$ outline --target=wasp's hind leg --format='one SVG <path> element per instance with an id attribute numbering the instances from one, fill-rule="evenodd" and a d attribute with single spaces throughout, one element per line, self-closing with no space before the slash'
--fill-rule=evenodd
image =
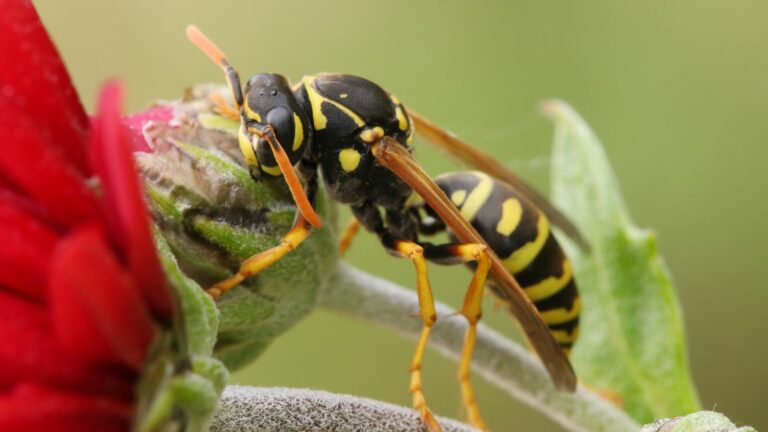
<path id="1" fill-rule="evenodd" d="M 468 418 L 471 424 L 481 430 L 487 430 L 487 427 L 482 419 L 470 379 L 470 365 L 476 339 L 477 325 L 482 315 L 481 306 L 485 282 L 490 266 L 490 260 L 486 246 L 480 244 L 468 243 L 466 244 L 450 244 L 435 246 L 425 246 L 424 255 L 431 261 L 443 264 L 457 264 L 463 262 L 475 262 L 476 264 L 473 277 L 467 290 L 460 312 L 467 320 L 469 325 L 467 329 L 461 355 L 458 377 L 462 394 L 463 403 L 467 412 Z"/>
<path id="2" fill-rule="evenodd" d="M 257 274 L 277 261 L 296 248 L 309 236 L 312 227 L 304 217 L 301 212 L 297 210 L 292 228 L 282 237 L 279 245 L 256 254 L 245 260 L 241 265 L 237 273 L 225 280 L 218 282 L 205 291 L 211 296 L 216 299 L 247 278 Z M 318 185 L 316 176 L 308 180 L 307 191 L 308 199 L 314 205 Z"/>
<path id="3" fill-rule="evenodd" d="M 410 380 L 409 391 L 412 395 L 414 409 L 418 410 L 422 420 L 431 432 L 438 432 L 442 429 L 433 414 L 427 405 L 423 390 L 421 375 L 422 363 L 427 342 L 432 327 L 437 319 L 433 296 L 427 273 L 427 267 L 423 247 L 415 242 L 400 237 L 390 233 L 384 225 L 378 208 L 372 204 L 367 202 L 359 206 L 353 206 L 352 210 L 357 220 L 368 230 L 376 233 L 387 252 L 394 256 L 409 258 L 413 263 L 416 270 L 417 280 L 417 291 L 419 307 L 419 315 L 422 320 L 422 330 L 409 368 L 410 372 Z M 391 218 L 394 214 L 388 214 Z"/>

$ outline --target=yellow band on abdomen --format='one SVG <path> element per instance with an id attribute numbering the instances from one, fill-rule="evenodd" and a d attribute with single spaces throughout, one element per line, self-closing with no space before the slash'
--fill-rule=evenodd
<path id="1" fill-rule="evenodd" d="M 510 256 L 503 260 L 504 267 L 513 275 L 525 269 L 536 257 L 542 249 L 549 235 L 549 224 L 548 220 L 543 213 L 539 213 L 539 219 L 537 225 L 537 235 L 534 240 L 525 244 L 510 255 Z"/>
<path id="2" fill-rule="evenodd" d="M 530 300 L 534 302 L 548 298 L 562 290 L 570 281 L 572 277 L 572 267 L 570 261 L 565 259 L 562 265 L 562 273 L 560 277 L 552 276 L 530 286 L 523 287 L 526 294 Z"/>

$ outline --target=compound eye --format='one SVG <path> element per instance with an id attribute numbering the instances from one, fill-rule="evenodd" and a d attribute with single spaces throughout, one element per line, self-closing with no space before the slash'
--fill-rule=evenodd
<path id="1" fill-rule="evenodd" d="M 285 146 L 289 146 L 292 141 L 293 135 L 293 123 L 292 118 L 293 112 L 289 109 L 283 106 L 279 106 L 270 110 L 266 117 L 265 122 L 273 127 L 275 130 L 281 143 Z"/>
<path id="2" fill-rule="evenodd" d="M 283 106 L 278 106 L 269 111 L 266 117 L 266 123 L 272 126 L 280 143 L 292 164 L 296 164 L 303 154 L 306 137 L 304 131 L 304 125 L 301 116 L 287 107 Z"/>

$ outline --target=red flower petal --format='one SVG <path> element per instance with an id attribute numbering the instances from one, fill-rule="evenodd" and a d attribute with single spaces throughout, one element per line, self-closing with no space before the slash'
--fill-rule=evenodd
<path id="1" fill-rule="evenodd" d="M 167 317 L 171 316 L 171 300 L 165 277 L 156 254 L 141 186 L 136 175 L 128 132 L 120 117 L 121 87 L 115 82 L 105 84 L 100 97 L 98 115 L 94 120 L 91 138 L 91 151 L 94 170 L 101 178 L 110 230 L 111 238 L 117 243 L 124 254 L 132 275 L 152 310 L 160 316 Z"/>
<path id="2" fill-rule="evenodd" d="M 51 138 L 51 147 L 57 149 L 59 154 L 66 157 L 68 162 L 82 174 L 87 173 L 87 162 L 84 145 L 86 132 L 88 127 L 88 119 L 57 50 L 51 41 L 30 0 L 0 0 L 0 79 L 0 104 L 9 110 L 36 119 L 38 129 L 49 131 Z"/>
<path id="3" fill-rule="evenodd" d="M 11 200 L 6 196 L 0 195 L 0 230 L 3 234 L 3 240 L 0 244 L 0 284 L 36 299 L 42 302 L 45 294 L 45 277 L 48 267 L 48 262 L 52 250 L 58 240 L 58 235 L 50 229 L 18 208 L 18 203 Z"/>
<path id="4" fill-rule="evenodd" d="M 21 193 L 9 184 L 7 185 L 2 183 L 2 172 L 0 172 L 0 201 L 7 203 L 10 207 L 15 208 L 24 213 L 37 220 L 42 224 L 46 225 L 52 228 L 56 226 L 55 222 L 48 213 L 44 206 Z"/>
<path id="5" fill-rule="evenodd" d="M 21 327 L 27 327 L 42 332 L 48 331 L 48 322 L 47 313 L 45 309 L 42 305 L 26 301 L 12 295 L 0 291 L 0 323 L 7 322 L 11 322 Z"/>
<path id="6" fill-rule="evenodd" d="M 5 173 L 4 174 L 1 170 L 0 173 L 0 188 L 4 191 L 8 190 L 15 189 L 14 185 L 12 183 Z"/>
<path id="7" fill-rule="evenodd" d="M 21 381 L 43 383 L 53 386 L 82 392 L 89 391 L 118 398 L 126 399 L 132 397 L 135 376 L 127 371 L 103 367 L 96 367 L 70 355 L 60 348 L 56 339 L 50 332 L 44 331 L 38 326 L 27 326 L 13 320 L 8 316 L 0 314 L 0 387 L 7 387 Z"/>
<path id="8" fill-rule="evenodd" d="M 63 347 L 74 355 L 81 355 L 91 359 L 112 362 L 116 361 L 135 370 L 140 370 L 154 333 L 154 325 L 140 293 L 130 275 L 123 269 L 98 229 L 92 227 L 79 229 L 62 240 L 51 261 L 49 295 L 53 328 Z"/>
<path id="9" fill-rule="evenodd" d="M 101 397 L 66 393 L 36 385 L 20 385 L 10 394 L 0 395 L 0 430 L 9 431 L 23 431 L 27 432 L 38 431 L 106 431 L 129 430 L 132 408 L 128 403 Z"/>
<path id="10" fill-rule="evenodd" d="M 97 214 L 98 204 L 93 192 L 89 189 L 83 176 L 51 146 L 50 138 L 42 132 L 40 123 L 20 114 L 9 111 L 6 107 L 0 106 L 0 168 L 9 179 L 22 190 L 41 203 L 55 220 L 66 225 L 73 224 L 93 217 Z"/>

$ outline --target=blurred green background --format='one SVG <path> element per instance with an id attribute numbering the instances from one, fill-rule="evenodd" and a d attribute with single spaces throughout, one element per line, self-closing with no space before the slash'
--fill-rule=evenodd
<path id="1" fill-rule="evenodd" d="M 184 39 L 187 23 L 198 23 L 225 51 L 244 76 L 263 71 L 279 71 L 295 81 L 305 74 L 329 70 L 366 76 L 399 96 L 403 102 L 490 152 L 545 191 L 552 126 L 535 111 L 538 101 L 554 96 L 570 101 L 595 129 L 607 148 L 635 221 L 658 232 L 660 245 L 678 285 L 689 341 L 690 361 L 704 407 L 724 412 L 738 423 L 768 428 L 766 400 L 768 340 L 765 310 L 768 306 L 766 201 L 768 141 L 768 3 L 761 1 L 649 1 L 639 2 L 569 1 L 469 3 L 453 1 L 322 2 L 280 1 L 130 1 L 37 1 L 41 15 L 62 52 L 89 111 L 100 83 L 108 76 L 121 76 L 128 88 L 128 110 L 137 110 L 152 100 L 177 98 L 185 86 L 202 81 L 224 81 L 221 72 Z M 234 377 L 238 382 L 267 386 L 309 387 L 360 395 L 409 406 L 407 367 L 414 344 L 381 330 L 324 313 L 314 314 L 278 340 L 258 362 Z M 493 430 L 557 430 L 555 424 L 477 378 L 480 404 Z M 425 365 L 425 391 L 438 414 L 462 417 L 455 365 L 430 352 Z M 348 256 L 354 264 L 410 287 L 415 284 L 411 263 L 386 256 L 370 235 L 361 235 Z M 431 275 L 438 299 L 457 305 L 470 274 L 461 268 L 433 267 Z M 432 174 L 457 169 L 455 164 L 420 146 L 418 157 Z M 486 322 L 511 335 L 516 329 L 510 318 L 487 302 Z"/>

